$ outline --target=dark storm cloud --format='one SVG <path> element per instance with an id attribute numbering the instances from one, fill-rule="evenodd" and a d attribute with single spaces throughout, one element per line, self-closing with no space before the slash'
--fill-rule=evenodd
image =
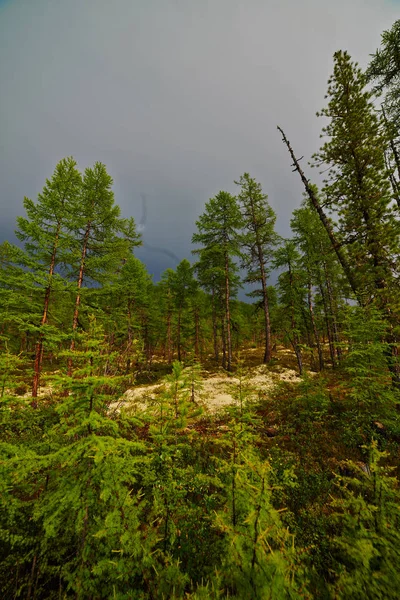
<path id="1" fill-rule="evenodd" d="M 98 160 L 105 162 L 114 179 L 116 198 L 126 216 L 133 215 L 140 223 L 143 193 L 148 200 L 144 239 L 149 248 L 140 250 L 140 256 L 155 274 L 176 263 L 173 257 L 190 257 L 190 242 L 196 220 L 203 210 L 205 201 L 222 189 L 235 190 L 234 182 L 245 170 L 261 181 L 278 215 L 279 233 L 288 235 L 290 214 L 301 199 L 303 189 L 290 169 L 288 157 L 275 127 L 278 123 L 285 128 L 297 152 L 308 157 L 318 148 L 321 124 L 314 114 L 321 107 L 335 49 L 346 48 L 363 66 L 379 44 L 381 32 L 398 17 L 398 6 L 386 0 L 327 0 L 257 0 L 85 0 L 13 0 L 0 6 L 0 66 L 1 102 L 0 194 L 3 240 L 12 229 L 16 215 L 23 213 L 23 195 L 35 197 L 60 158 L 72 154 L 83 168 Z M 169 250 L 165 255 L 153 248 Z"/>

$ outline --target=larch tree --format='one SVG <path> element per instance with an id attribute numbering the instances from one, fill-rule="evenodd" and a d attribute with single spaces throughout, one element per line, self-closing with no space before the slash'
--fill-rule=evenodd
<path id="1" fill-rule="evenodd" d="M 34 271 L 39 288 L 43 291 L 42 309 L 35 351 L 34 374 L 32 388 L 32 397 L 37 397 L 42 363 L 43 351 L 45 340 L 45 327 L 48 322 L 50 300 L 57 278 L 57 267 L 70 264 L 72 259 L 71 250 L 73 243 L 73 223 L 81 195 L 82 180 L 74 159 L 70 157 L 62 160 L 58 163 L 51 179 L 47 180 L 45 186 L 36 203 L 28 198 L 23 199 L 27 217 L 18 217 L 17 222 L 18 227 L 16 234 L 19 240 L 24 242 L 26 252 L 29 257 L 30 267 Z"/>
<path id="2" fill-rule="evenodd" d="M 309 319 L 318 354 L 320 371 L 324 367 L 324 362 L 321 339 L 322 324 L 318 323 L 318 310 L 317 293 L 322 305 L 323 320 L 325 324 L 332 364 L 334 367 L 340 358 L 339 319 L 339 307 L 346 292 L 346 287 L 345 282 L 341 276 L 340 266 L 331 246 L 329 238 L 320 221 L 316 212 L 313 207 L 305 205 L 294 211 L 291 221 L 291 228 L 295 235 L 295 240 L 302 255 L 302 262 L 306 275 L 307 297 Z M 350 297 L 350 289 L 347 293 Z"/>
<path id="3" fill-rule="evenodd" d="M 256 291 L 261 300 L 263 310 L 265 326 L 265 345 L 263 362 L 267 363 L 272 359 L 271 330 L 267 284 L 269 265 L 273 257 L 273 250 L 278 243 L 278 236 L 275 231 L 276 214 L 268 202 L 268 196 L 263 193 L 261 185 L 246 172 L 236 184 L 240 186 L 240 191 L 238 197 L 243 220 L 243 233 L 241 237 L 242 259 L 242 265 L 246 270 L 247 274 L 245 279 L 246 283 L 259 284 L 262 288 Z"/>
<path id="4" fill-rule="evenodd" d="M 232 368 L 232 349 L 230 304 L 232 289 L 238 269 L 235 260 L 240 254 L 238 233 L 242 225 L 242 219 L 237 199 L 226 191 L 221 191 L 207 202 L 205 211 L 196 222 L 198 232 L 193 235 L 191 242 L 202 245 L 200 249 L 195 250 L 194 253 L 201 255 L 205 253 L 212 258 L 216 270 L 223 275 L 224 287 L 224 339 L 226 339 L 226 356 L 224 367 L 230 372 Z"/>
<path id="5" fill-rule="evenodd" d="M 285 240 L 281 247 L 276 250 L 273 264 L 274 268 L 285 270 L 279 275 L 278 282 L 278 287 L 281 312 L 281 327 L 287 339 L 292 346 L 296 356 L 300 375 L 303 373 L 303 364 L 301 338 L 303 320 L 302 315 L 306 297 L 305 283 L 306 279 L 305 272 L 301 265 L 301 257 L 293 240 Z"/>
<path id="6" fill-rule="evenodd" d="M 98 162 L 91 168 L 87 168 L 84 173 L 80 206 L 79 212 L 75 215 L 75 232 L 76 240 L 74 248 L 76 258 L 73 273 L 76 279 L 75 303 L 72 322 L 72 335 L 70 351 L 73 352 L 75 345 L 75 333 L 77 329 L 82 295 L 82 287 L 86 281 L 90 285 L 101 284 L 111 281 L 130 254 L 133 248 L 141 243 L 133 218 L 125 219 L 120 217 L 120 207 L 115 204 L 112 186 L 113 181 L 104 164 Z M 72 358 L 68 360 L 68 375 L 72 373 Z"/>
<path id="7" fill-rule="evenodd" d="M 190 263 L 187 259 L 183 259 L 178 265 L 173 275 L 171 289 L 177 317 L 176 330 L 176 342 L 178 357 L 178 361 L 182 361 L 182 321 L 184 311 L 188 306 L 190 298 L 195 294 L 197 287 L 197 283 L 193 275 L 193 269 Z"/>
<path id="8" fill-rule="evenodd" d="M 219 317 L 223 309 L 222 303 L 224 284 L 223 271 L 218 263 L 220 257 L 205 249 L 203 249 L 199 256 L 199 260 L 195 263 L 194 268 L 200 285 L 205 291 L 209 295 L 211 308 L 211 317 L 213 342 L 214 360 L 218 365 L 219 359 L 219 349 L 218 326 Z"/>
<path id="9" fill-rule="evenodd" d="M 383 32 L 381 46 L 374 54 L 366 72 L 367 80 L 373 84 L 374 90 L 382 94 L 382 111 L 389 142 L 389 147 L 386 155 L 394 195 L 400 209 L 400 20 L 397 20 L 389 30 Z"/>
<path id="10" fill-rule="evenodd" d="M 330 120 L 322 131 L 328 139 L 314 156 L 314 164 L 328 171 L 329 175 L 324 183 L 323 191 L 326 205 L 338 215 L 339 238 L 346 247 L 351 261 L 354 266 L 357 283 L 366 303 L 379 295 L 385 304 L 387 300 L 385 289 L 391 284 L 397 266 L 395 258 L 398 252 L 399 228 L 394 213 L 388 173 L 385 163 L 386 138 L 382 130 L 382 124 L 372 102 L 373 93 L 366 89 L 366 77 L 358 66 L 352 62 L 348 53 L 340 51 L 334 54 L 334 71 L 328 82 L 327 98 L 329 104 L 318 114 Z"/>

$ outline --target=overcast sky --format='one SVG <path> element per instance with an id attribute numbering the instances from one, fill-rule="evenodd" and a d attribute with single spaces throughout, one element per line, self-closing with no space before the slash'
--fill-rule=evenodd
<path id="1" fill-rule="evenodd" d="M 364 67 L 380 42 L 380 34 L 400 17 L 400 1 L 392 0 L 0 0 L 0 240 L 12 239 L 16 216 L 23 214 L 23 196 L 35 198 L 61 158 L 72 154 L 82 169 L 98 160 L 105 163 L 114 180 L 114 191 L 124 216 L 134 216 L 139 224 L 142 220 L 142 197 L 146 197 L 147 217 L 143 234 L 146 245 L 168 249 L 166 254 L 146 248 L 136 252 L 157 279 L 164 268 L 177 266 L 174 256 L 191 259 L 191 236 L 206 201 L 222 189 L 235 192 L 233 181 L 246 171 L 261 182 L 278 217 L 278 231 L 288 236 L 291 211 L 300 204 L 303 192 L 275 126 L 282 125 L 298 154 L 308 158 L 318 148 L 321 122 L 314 114 L 323 106 L 327 80 L 332 70 L 332 55 L 336 49 L 346 49 Z"/>

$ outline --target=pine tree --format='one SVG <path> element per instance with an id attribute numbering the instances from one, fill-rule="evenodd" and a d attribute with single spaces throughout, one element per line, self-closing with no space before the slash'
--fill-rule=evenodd
<path id="1" fill-rule="evenodd" d="M 266 363 L 270 361 L 272 356 L 271 339 L 271 331 L 267 285 L 268 263 L 271 262 L 273 248 L 278 244 L 278 237 L 274 230 L 276 219 L 275 213 L 267 201 L 268 197 L 262 190 L 261 185 L 246 172 L 237 183 L 241 188 L 238 198 L 242 212 L 244 232 L 241 239 L 243 258 L 242 266 L 247 270 L 246 283 L 261 283 L 261 290 L 257 291 L 261 299 L 264 314 L 265 326 L 265 346 L 263 362 Z"/>
<path id="2" fill-rule="evenodd" d="M 232 293 L 232 286 L 237 269 L 234 258 L 240 256 L 238 232 L 242 224 L 242 219 L 236 198 L 227 192 L 221 191 L 206 203 L 206 210 L 196 223 L 198 233 L 193 234 L 192 243 L 201 244 L 202 248 L 193 252 L 201 255 L 205 253 L 211 258 L 215 266 L 224 277 L 224 307 L 225 311 L 224 322 L 224 327 L 226 335 L 226 367 L 229 372 L 232 368 L 232 351 L 231 328 L 230 301 Z"/>

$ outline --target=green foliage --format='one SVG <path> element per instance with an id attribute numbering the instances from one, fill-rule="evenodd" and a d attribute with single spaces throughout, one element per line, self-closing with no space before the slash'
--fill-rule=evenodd
<path id="1" fill-rule="evenodd" d="M 386 138 L 382 131 L 381 123 L 373 104 L 373 93 L 366 89 L 366 78 L 359 67 L 352 62 L 348 53 L 340 51 L 334 54 L 334 72 L 329 80 L 327 94 L 328 104 L 319 115 L 329 118 L 329 124 L 321 130 L 329 139 L 314 157 L 314 164 L 330 171 L 323 190 L 326 205 L 338 213 L 341 242 L 347 245 L 347 251 L 356 271 L 358 286 L 364 295 L 364 302 L 380 290 L 386 288 L 392 282 L 391 256 L 397 252 L 399 231 L 393 208 L 388 173 L 385 163 Z"/>
<path id="2" fill-rule="evenodd" d="M 331 587 L 334 597 L 358 599 L 371 598 L 394 598 L 398 597 L 399 575 L 396 566 L 399 560 L 400 538 L 399 534 L 400 514 L 400 499 L 397 479 L 390 474 L 391 468 L 380 463 L 388 456 L 378 450 L 376 442 L 372 442 L 369 451 L 369 463 L 362 468 L 356 464 L 348 462 L 348 470 L 352 471 L 352 477 L 339 477 L 337 483 L 340 495 L 332 503 L 336 534 L 333 540 L 333 550 L 337 562 L 336 581 Z"/>
<path id="3" fill-rule="evenodd" d="M 400 581 L 396 569 L 400 557 L 398 463 L 400 437 L 398 368 L 398 223 L 394 205 L 397 138 L 393 128 L 396 107 L 398 22 L 394 23 L 365 76 L 345 52 L 336 52 L 323 115 L 330 120 L 324 132 L 329 138 L 314 160 L 330 170 L 320 199 L 331 211 L 331 224 L 342 253 L 354 269 L 360 307 L 345 304 L 350 295 L 328 236 L 312 207 L 305 204 L 294 212 L 291 224 L 295 237 L 280 244 L 274 230 L 276 217 L 260 185 L 246 173 L 239 179 L 239 197 L 221 191 L 207 202 L 193 238 L 197 264 L 183 260 L 154 286 L 144 265 L 131 253 L 140 241 L 133 219 L 122 218 L 114 199 L 111 178 L 102 162 L 80 173 L 72 157 L 60 161 L 36 202 L 25 198 L 26 216 L 19 218 L 17 235 L 25 250 L 4 242 L 0 247 L 0 596 L 8 599 L 155 600 L 177 599 L 397 598 Z M 235 371 L 234 405 L 215 414 L 203 410 L 202 367 L 208 373 L 221 361 L 224 368 Z M 132 414 L 125 407 L 126 391 L 139 383 L 162 380 L 153 399 Z M 264 367 L 255 376 L 270 376 L 276 387 L 254 390 L 249 367 L 261 361 L 260 348 L 264 341 Z M 377 116 L 372 93 L 365 88 L 368 76 L 385 92 L 386 121 Z M 240 265 L 246 269 L 244 280 L 262 287 L 251 292 L 255 305 L 237 301 Z M 281 369 L 293 368 L 296 359 L 301 377 L 278 385 Z M 266 286 L 271 269 L 281 269 L 277 286 Z M 26 397 L 33 370 L 33 402 Z"/>

